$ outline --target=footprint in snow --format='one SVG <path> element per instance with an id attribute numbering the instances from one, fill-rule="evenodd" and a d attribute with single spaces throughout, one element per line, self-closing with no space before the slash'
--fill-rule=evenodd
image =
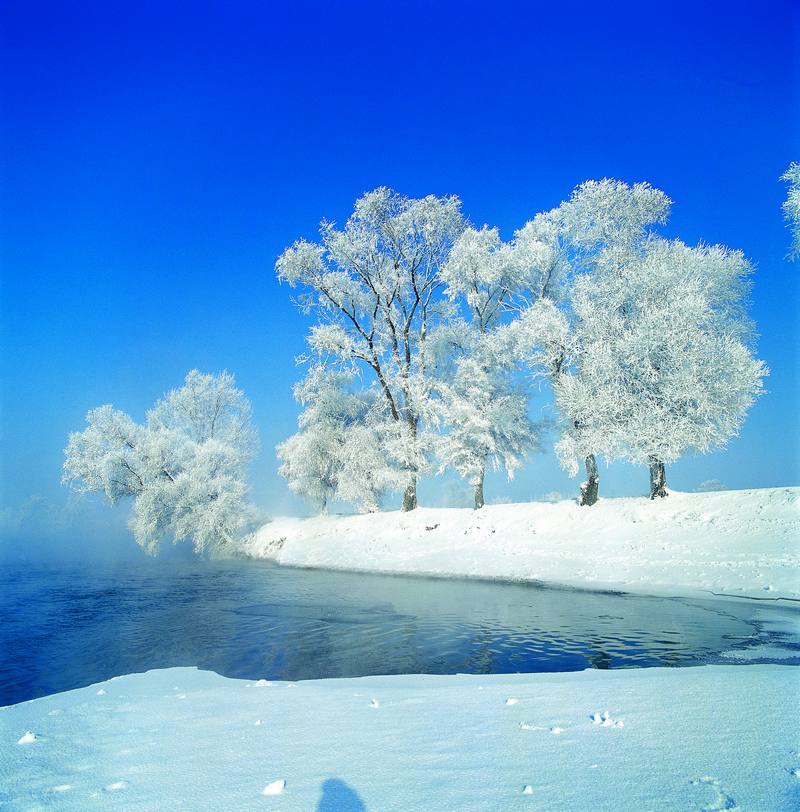
<path id="1" fill-rule="evenodd" d="M 272 782 L 264 787 L 261 794 L 267 796 L 272 796 L 281 794 L 284 792 L 286 785 L 285 779 L 280 779 Z"/>
<path id="2" fill-rule="evenodd" d="M 727 810 L 730 812 L 736 812 L 739 808 L 736 804 L 735 800 L 721 787 L 719 780 L 711 776 L 705 776 L 690 783 L 694 786 L 707 785 L 715 792 L 716 797 L 710 802 L 704 806 L 700 807 L 699 812 L 718 812 L 722 810 Z"/>
<path id="3" fill-rule="evenodd" d="M 18 745 L 28 745 L 33 743 L 38 740 L 36 735 L 31 731 L 26 731 L 21 738 L 17 742 Z"/>
<path id="4" fill-rule="evenodd" d="M 603 713 L 596 712 L 590 716 L 593 726 L 624 728 L 624 720 L 614 720 L 610 715 L 608 711 L 604 711 Z"/>

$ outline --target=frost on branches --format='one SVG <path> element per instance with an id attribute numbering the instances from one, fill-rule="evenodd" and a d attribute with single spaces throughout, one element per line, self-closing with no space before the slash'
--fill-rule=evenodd
<path id="1" fill-rule="evenodd" d="M 575 299 L 581 280 L 590 279 L 589 284 L 605 275 L 614 275 L 620 267 L 639 255 L 654 226 L 666 222 L 671 201 L 664 193 L 643 182 L 630 186 L 617 180 L 588 181 L 575 189 L 570 199 L 547 216 L 557 228 L 562 247 L 572 266 L 565 292 L 565 314 L 570 326 L 561 346 L 548 336 L 550 368 L 556 403 L 563 421 L 563 432 L 556 445 L 556 450 L 564 468 L 574 476 L 578 470 L 578 460 L 584 460 L 587 478 L 581 487 L 580 504 L 591 506 L 599 497 L 599 478 L 597 457 L 602 455 L 611 460 L 609 424 L 602 399 L 585 395 L 584 374 L 592 369 L 592 354 L 602 350 L 585 319 L 576 306 Z"/>
<path id="2" fill-rule="evenodd" d="M 391 426 L 391 455 L 404 469 L 403 510 L 413 510 L 417 504 L 417 478 L 430 467 L 424 414 L 431 391 L 429 344 L 431 336 L 455 310 L 440 294 L 444 284 L 440 270 L 464 225 L 458 198 L 429 196 L 415 201 L 382 187 L 360 198 L 342 230 L 327 221 L 321 224 L 319 244 L 300 240 L 282 254 L 275 265 L 280 280 L 301 288 L 300 306 L 318 318 L 308 340 L 313 354 L 335 370 L 368 372 L 378 388 Z"/>
<path id="3" fill-rule="evenodd" d="M 800 163 L 792 162 L 785 173 L 781 176 L 781 180 L 789 184 L 787 198 L 783 205 L 784 216 L 788 223 L 791 230 L 792 240 L 789 256 L 790 259 L 797 259 L 800 254 Z"/>
<path id="4" fill-rule="evenodd" d="M 487 464 L 513 474 L 529 448 L 538 445 L 538 434 L 528 417 L 528 395 L 514 380 L 520 358 L 507 354 L 501 327 L 515 307 L 549 295 L 558 288 L 565 264 L 557 250 L 553 225 L 538 219 L 516 234 L 512 243 L 503 243 L 496 229 L 467 227 L 457 197 L 410 199 L 383 188 L 360 197 L 343 230 L 323 221 L 320 244 L 298 241 L 277 260 L 278 278 L 302 288 L 301 307 L 318 318 L 309 335 L 310 356 L 334 376 L 344 374 L 363 388 L 357 396 L 339 386 L 329 399 L 326 418 L 318 421 L 314 408 L 301 416 L 301 431 L 278 448 L 283 473 L 294 491 L 305 494 L 323 508 L 331 494 L 373 510 L 381 493 L 402 489 L 404 511 L 416 507 L 417 476 L 435 469 L 450 467 L 473 482 L 476 508 L 483 504 L 483 482 Z M 339 413 L 352 397 L 367 398 L 363 415 L 354 420 Z M 323 373 L 310 373 L 309 379 L 320 380 Z"/>
<path id="5" fill-rule="evenodd" d="M 718 246 L 690 246 L 661 238 L 657 229 L 666 223 L 672 201 L 653 186 L 605 179 L 583 183 L 558 208 L 536 215 L 506 243 L 494 227 L 473 228 L 463 219 L 457 197 L 410 199 L 383 188 L 362 196 L 342 230 L 323 221 L 319 244 L 299 240 L 277 260 L 278 278 L 301 288 L 300 306 L 315 318 L 308 340 L 313 366 L 295 394 L 304 406 L 299 432 L 277 448 L 291 489 L 307 496 L 323 509 L 332 496 L 374 511 L 384 493 L 403 490 L 403 510 L 415 508 L 418 475 L 450 467 L 473 484 L 476 509 L 484 504 L 483 484 L 487 465 L 513 475 L 529 451 L 540 447 L 543 422 L 536 424 L 529 416 L 530 376 L 546 380 L 552 388 L 561 428 L 555 451 L 573 477 L 584 464 L 588 478 L 581 487 L 580 504 L 594 505 L 599 495 L 598 458 L 629 461 L 650 467 L 652 497 L 666 495 L 665 466 L 689 450 L 703 453 L 720 448 L 739 431 L 747 411 L 761 393 L 766 367 L 754 357 L 747 305 L 751 267 L 741 253 Z M 797 184 L 794 164 L 785 177 L 792 185 L 786 211 L 791 215 Z"/>
<path id="6" fill-rule="evenodd" d="M 752 330 L 745 311 L 751 267 L 742 254 L 719 246 L 690 248 L 679 241 L 666 241 L 653 232 L 652 226 L 664 222 L 670 203 L 664 194 L 641 183 L 632 187 L 611 180 L 581 185 L 557 216 L 573 253 L 575 273 L 568 290 L 568 330 L 562 358 L 557 353 L 553 381 L 557 406 L 564 420 L 564 431 L 556 447 L 565 468 L 575 475 L 579 459 L 585 458 L 589 480 L 583 487 L 584 503 L 596 497 L 596 456 L 603 455 L 608 462 L 621 459 L 650 466 L 652 497 L 666 495 L 665 464 L 674 461 L 689 449 L 704 453 L 721 447 L 737 433 L 750 406 L 762 390 L 766 367 L 754 357 L 750 345 Z"/>
<path id="7" fill-rule="evenodd" d="M 469 480 L 474 489 L 474 505 L 477 510 L 484 505 L 484 482 L 487 465 L 504 469 L 510 479 L 529 451 L 539 448 L 539 429 L 528 417 L 528 395 L 515 376 L 520 359 L 509 339 L 507 318 L 521 302 L 539 298 L 557 284 L 559 261 L 546 234 L 541 233 L 537 223 L 517 233 L 511 243 L 503 243 L 496 228 L 466 229 L 454 246 L 443 270 L 447 296 L 453 302 L 463 302 L 468 318 L 449 334 L 442 332 L 449 341 L 449 352 L 441 352 L 434 390 L 437 396 L 430 406 L 442 431 L 435 442 L 441 471 L 450 467 Z"/>
<path id="8" fill-rule="evenodd" d="M 444 428 L 436 443 L 440 469 L 450 467 L 469 480 L 474 489 L 474 505 L 477 510 L 484 505 L 484 480 L 487 464 L 496 469 L 503 468 L 510 479 L 521 465 L 526 453 L 538 447 L 538 432 L 528 415 L 528 396 L 525 391 L 513 388 L 507 365 L 496 363 L 490 352 L 490 341 L 479 339 L 479 345 L 456 362 L 451 382 L 440 381 L 437 385 L 438 398 L 435 404 Z"/>
<path id="9" fill-rule="evenodd" d="M 170 536 L 174 543 L 190 539 L 197 553 L 230 544 L 247 524 L 245 468 L 256 452 L 257 438 L 251 423 L 250 404 L 229 373 L 207 375 L 194 370 L 186 376 L 184 386 L 170 392 L 148 412 L 145 425 L 136 424 L 128 415 L 105 404 L 87 413 L 87 429 L 71 434 L 65 451 L 62 482 L 81 492 L 101 492 L 112 504 L 131 496 L 134 501 L 134 514 L 130 524 L 137 542 L 147 551 L 155 554 L 161 541 Z"/>
<path id="10" fill-rule="evenodd" d="M 396 491 L 405 484 L 405 470 L 399 459 L 392 463 L 393 430 L 397 424 L 388 413 L 380 391 L 374 387 L 365 391 L 353 391 L 354 374 L 337 372 L 316 364 L 311 367 L 305 379 L 295 387 L 295 398 L 305 407 L 298 420 L 300 431 L 276 447 L 282 465 L 278 472 L 285 477 L 292 491 L 306 497 L 322 512 L 326 512 L 329 501 L 334 498 L 353 503 L 364 513 L 378 510 L 381 496 L 388 491 Z"/>

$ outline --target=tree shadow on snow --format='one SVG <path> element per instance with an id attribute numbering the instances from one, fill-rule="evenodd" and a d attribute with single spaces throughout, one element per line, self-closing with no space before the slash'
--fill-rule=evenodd
<path id="1" fill-rule="evenodd" d="M 321 786 L 322 794 L 317 806 L 316 812 L 366 812 L 366 807 L 357 793 L 343 781 L 333 778 L 324 781 Z"/>

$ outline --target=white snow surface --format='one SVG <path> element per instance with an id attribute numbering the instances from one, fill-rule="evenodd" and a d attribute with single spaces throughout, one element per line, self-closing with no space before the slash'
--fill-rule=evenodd
<path id="1" fill-rule="evenodd" d="M 249 683 L 186 667 L 130 675 L 105 682 L 105 696 L 94 685 L 0 709 L 0 807 L 12 809 L 107 810 L 283 810 L 361 812 L 486 810 L 659 811 L 718 809 L 786 811 L 800 809 L 800 729 L 797 724 L 800 667 L 759 665 L 589 671 L 561 674 L 470 676 L 394 676 L 300 682 L 294 691 L 277 681 L 271 690 L 248 690 Z M 38 737 L 34 746 L 17 746 L 19 736 L 30 730 Z M 596 724 L 592 717 L 604 718 L 625 720 L 624 727 Z M 372 710 L 364 697 L 380 699 L 380 713 Z M 188 700 L 175 701 L 176 684 Z M 519 701 L 510 707 L 505 700 L 512 694 Z M 253 718 L 264 718 L 264 726 L 253 726 Z"/>
<path id="2" fill-rule="evenodd" d="M 243 554 L 292 566 L 534 581 L 588 588 L 607 588 L 647 594 L 692 594 L 704 592 L 763 598 L 800 598 L 800 487 L 701 493 L 671 492 L 666 499 L 628 498 L 601 499 L 594 507 L 580 507 L 573 501 L 495 505 L 476 510 L 456 508 L 420 508 L 409 513 L 389 512 L 347 516 L 333 515 L 310 518 L 275 518 L 243 542 Z"/>

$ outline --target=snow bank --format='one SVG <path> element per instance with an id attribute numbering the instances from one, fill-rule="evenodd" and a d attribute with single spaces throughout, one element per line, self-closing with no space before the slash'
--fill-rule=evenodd
<path id="1" fill-rule="evenodd" d="M 265 686 L 181 667 L 132 675 L 104 682 L 104 696 L 92 686 L 0 709 L 0 806 L 21 809 L 93 810 L 240 809 L 390 812 L 394 810 L 574 810 L 611 811 L 699 809 L 795 810 L 800 807 L 800 760 L 795 702 L 800 690 L 800 668 L 774 664 L 525 675 L 367 677 Z M 33 743 L 17 744 L 28 730 L 36 735 Z"/>
<path id="2" fill-rule="evenodd" d="M 667 499 L 652 501 L 645 498 L 604 499 L 589 509 L 570 501 L 487 506 L 480 510 L 424 507 L 410 513 L 390 512 L 365 515 L 275 519 L 249 538 L 242 549 L 247 556 L 271 559 L 283 565 L 437 575 L 483 577 L 545 582 L 591 588 L 614 588 L 643 593 L 694 593 L 700 591 L 767 598 L 800 598 L 800 515 L 797 504 L 800 487 L 689 494 L 673 492 Z"/>

